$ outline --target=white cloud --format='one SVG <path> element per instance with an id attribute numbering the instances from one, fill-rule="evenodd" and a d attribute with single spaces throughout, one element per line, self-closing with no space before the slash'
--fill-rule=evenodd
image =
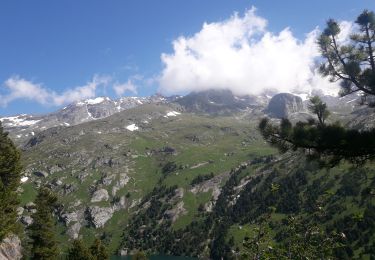
<path id="1" fill-rule="evenodd" d="M 112 86 L 117 96 L 121 96 L 127 91 L 129 91 L 135 94 L 137 94 L 137 88 L 136 86 L 130 78 L 126 83 L 121 83 L 123 84 L 117 83 Z"/>
<path id="2" fill-rule="evenodd" d="M 24 99 L 33 100 L 41 104 L 48 104 L 50 100 L 51 93 L 47 90 L 40 84 L 33 83 L 24 79 L 23 79 L 18 76 L 14 76 L 4 81 L 4 85 L 8 93 L 4 95 L 0 95 L 0 105 L 5 106 L 9 103 L 17 99 Z"/>
<path id="3" fill-rule="evenodd" d="M 111 80 L 112 79 L 108 76 L 101 76 L 95 75 L 92 81 L 88 82 L 86 85 L 82 86 L 74 87 L 76 88 L 66 90 L 66 91 L 59 95 L 53 95 L 52 100 L 53 98 L 53 104 L 56 105 L 60 105 L 77 101 L 84 99 L 96 97 L 97 88 L 102 86 L 105 87 Z"/>
<path id="4" fill-rule="evenodd" d="M 290 29 L 286 28 L 276 34 L 266 30 L 267 21 L 263 18 L 256 15 L 256 8 L 250 8 L 242 17 L 236 13 L 226 21 L 204 24 L 201 30 L 191 37 L 180 37 L 173 41 L 173 53 L 160 55 L 164 67 L 159 78 L 160 92 L 167 94 L 172 94 L 193 91 L 200 91 L 210 89 L 231 89 L 236 95 L 253 94 L 259 94 L 266 90 L 276 90 L 280 92 L 310 92 L 316 89 L 323 89 L 328 88 L 336 93 L 339 87 L 317 74 L 316 65 L 319 52 L 316 42 L 319 31 L 316 29 L 307 34 L 302 41 L 294 37 Z M 344 22 L 344 29 L 340 37 L 346 38 L 352 29 L 352 23 Z"/>
<path id="5" fill-rule="evenodd" d="M 34 101 L 43 105 L 59 106 L 64 104 L 95 97 L 99 87 L 105 87 L 111 80 L 111 78 L 107 76 L 101 76 L 95 75 L 91 81 L 84 85 L 75 87 L 67 90 L 60 94 L 59 94 L 54 91 L 44 87 L 42 84 L 32 82 L 17 76 L 12 76 L 4 82 L 5 92 L 5 94 L 0 94 L 0 106 L 7 106 L 9 103 L 18 99 L 24 99 Z M 0 93 L 4 91 L 0 90 Z"/>

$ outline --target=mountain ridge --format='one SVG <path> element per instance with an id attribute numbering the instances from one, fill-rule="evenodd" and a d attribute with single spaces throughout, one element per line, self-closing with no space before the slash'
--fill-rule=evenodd
<path id="1" fill-rule="evenodd" d="M 0 118 L 5 129 L 11 133 L 12 139 L 19 143 L 25 142 L 37 133 L 57 126 L 67 127 L 87 122 L 104 118 L 123 111 L 129 109 L 146 104 L 171 104 L 180 106 L 182 110 L 187 112 L 214 115 L 229 115 L 251 110 L 263 111 L 267 106 L 272 97 L 267 93 L 256 96 L 236 96 L 229 90 L 210 90 L 201 92 L 193 92 L 184 96 L 177 96 L 165 97 L 158 94 L 146 97 L 123 97 L 113 100 L 108 97 L 98 97 L 75 102 L 68 105 L 56 111 L 43 115 L 33 115 L 23 114 L 5 117 Z M 358 95 L 342 98 L 331 96 L 323 96 L 322 99 L 327 102 L 329 107 L 338 110 L 346 110 L 346 113 L 351 112 L 356 105 L 354 101 L 359 99 Z M 303 106 L 306 107 L 308 94 L 304 94 Z M 301 94 L 289 94 L 295 96 L 300 98 Z M 295 117 L 296 113 L 290 116 Z M 302 117 L 297 115 L 297 119 Z M 266 109 L 265 114 L 268 114 Z M 302 118 L 307 117 L 303 115 Z"/>

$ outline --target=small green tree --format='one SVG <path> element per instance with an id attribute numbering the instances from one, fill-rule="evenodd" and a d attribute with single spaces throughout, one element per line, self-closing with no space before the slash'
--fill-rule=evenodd
<path id="1" fill-rule="evenodd" d="M 343 236 L 334 232 L 328 233 L 324 228 L 315 221 L 310 221 L 300 216 L 287 215 L 285 219 L 280 223 L 282 240 L 276 244 L 273 240 L 271 233 L 271 224 L 272 216 L 276 211 L 276 207 L 269 207 L 268 211 L 259 217 L 255 228 L 250 236 L 245 237 L 243 244 L 243 251 L 241 255 L 241 259 L 252 259 L 256 260 L 261 259 L 334 259 L 334 251 L 342 246 Z M 322 195 L 322 198 L 316 201 L 315 211 L 310 215 L 310 219 L 318 219 L 322 217 L 326 214 L 322 206 L 329 197 L 329 193 Z M 272 182 L 270 191 L 276 196 L 281 185 Z"/>
<path id="2" fill-rule="evenodd" d="M 56 259 L 59 254 L 57 243 L 55 237 L 55 220 L 53 214 L 53 212 L 57 204 L 57 197 L 49 188 L 41 187 L 35 200 L 36 208 L 36 212 L 32 215 L 33 221 L 29 228 L 30 230 L 30 237 L 32 241 L 31 255 L 31 259 L 48 260 Z"/>
<path id="3" fill-rule="evenodd" d="M 309 111 L 312 113 L 317 115 L 320 126 L 325 124 L 325 121 L 328 117 L 330 113 L 327 108 L 327 105 L 323 102 L 322 101 L 319 96 L 314 96 L 310 98 L 310 103 L 308 106 Z"/>
<path id="4" fill-rule="evenodd" d="M 91 255 L 92 255 L 94 260 L 104 260 L 109 259 L 109 255 L 108 254 L 107 249 L 100 239 L 96 238 L 90 248 Z"/>
<path id="5" fill-rule="evenodd" d="M 94 260 L 94 259 L 89 250 L 84 244 L 81 240 L 74 240 L 71 247 L 68 252 L 67 260 Z"/>
<path id="6" fill-rule="evenodd" d="M 275 210 L 275 207 L 270 207 L 267 213 L 259 217 L 257 221 L 257 226 L 255 227 L 251 236 L 245 236 L 243 243 L 243 251 L 240 259 L 251 259 L 255 260 L 262 259 L 275 259 L 273 249 L 271 245 L 272 238 L 270 236 L 270 231 L 269 224 L 272 214 Z"/>
<path id="7" fill-rule="evenodd" d="M 133 255 L 132 255 L 131 259 L 134 260 L 146 260 L 148 259 L 146 255 L 143 251 L 138 251 Z"/>
<path id="8" fill-rule="evenodd" d="M 0 241 L 6 237 L 10 233 L 15 233 L 17 226 L 17 209 L 19 202 L 17 191 L 20 184 L 20 174 L 21 170 L 20 159 L 20 154 L 11 140 L 8 136 L 8 133 L 4 131 L 0 121 Z"/>

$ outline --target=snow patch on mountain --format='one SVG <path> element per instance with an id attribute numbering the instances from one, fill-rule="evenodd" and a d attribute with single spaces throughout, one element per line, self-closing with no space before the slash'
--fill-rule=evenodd
<path id="1" fill-rule="evenodd" d="M 139 127 L 134 124 L 130 124 L 132 125 L 129 125 L 125 128 L 130 131 L 135 131 L 139 129 Z"/>
<path id="2" fill-rule="evenodd" d="M 171 111 L 167 113 L 165 117 L 174 117 L 181 114 L 182 113 L 180 113 L 176 111 Z"/>
<path id="3" fill-rule="evenodd" d="M 24 115 L 19 115 L 21 116 L 6 117 L 0 118 L 0 120 L 6 127 L 29 126 L 33 125 L 37 123 L 42 120 L 36 120 L 25 118 L 24 119 Z"/>
<path id="4" fill-rule="evenodd" d="M 107 97 L 103 98 L 105 97 L 98 97 L 94 99 L 90 99 L 86 100 L 86 103 L 90 105 L 98 104 L 103 102 L 105 101 L 109 101 L 111 100 Z"/>
<path id="5" fill-rule="evenodd" d="M 26 181 L 30 178 L 26 176 L 25 176 L 20 179 L 21 183 L 23 183 L 28 182 Z"/>

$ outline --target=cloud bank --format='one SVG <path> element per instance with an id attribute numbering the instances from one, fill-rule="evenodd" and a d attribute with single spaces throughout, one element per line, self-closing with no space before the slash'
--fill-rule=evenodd
<path id="1" fill-rule="evenodd" d="M 229 89 L 237 95 L 260 94 L 267 90 L 275 90 L 279 92 L 310 92 L 314 90 L 322 90 L 326 93 L 337 94 L 339 88 L 338 84 L 330 83 L 327 78 L 323 78 L 317 73 L 316 62 L 320 55 L 316 42 L 320 30 L 316 29 L 305 35 L 305 40 L 300 40 L 294 37 L 290 29 L 286 28 L 276 34 L 266 30 L 267 20 L 257 15 L 254 7 L 241 16 L 237 13 L 225 21 L 210 23 L 204 23 L 202 29 L 191 37 L 182 36 L 173 41 L 173 53 L 160 55 L 164 67 L 159 78 L 160 92 L 166 94 L 171 94 L 194 91 L 201 91 L 211 89 Z M 352 28 L 352 23 L 342 22 L 344 27 L 341 34 L 341 39 L 346 39 Z"/>
<path id="2" fill-rule="evenodd" d="M 111 83 L 112 79 L 110 76 L 105 76 L 95 75 L 92 80 L 81 86 L 70 88 L 61 93 L 56 92 L 43 86 L 42 84 L 33 82 L 20 77 L 21 76 L 13 76 L 6 80 L 3 85 L 4 88 L 0 89 L 0 106 L 5 107 L 12 102 L 19 99 L 33 101 L 46 106 L 59 106 L 70 103 L 79 101 L 85 99 L 97 97 L 98 92 L 102 91 Z M 128 91 L 135 93 L 137 92 L 136 86 L 130 80 L 126 83 L 116 83 L 112 86 L 115 92 L 119 95 L 121 95 Z"/>

